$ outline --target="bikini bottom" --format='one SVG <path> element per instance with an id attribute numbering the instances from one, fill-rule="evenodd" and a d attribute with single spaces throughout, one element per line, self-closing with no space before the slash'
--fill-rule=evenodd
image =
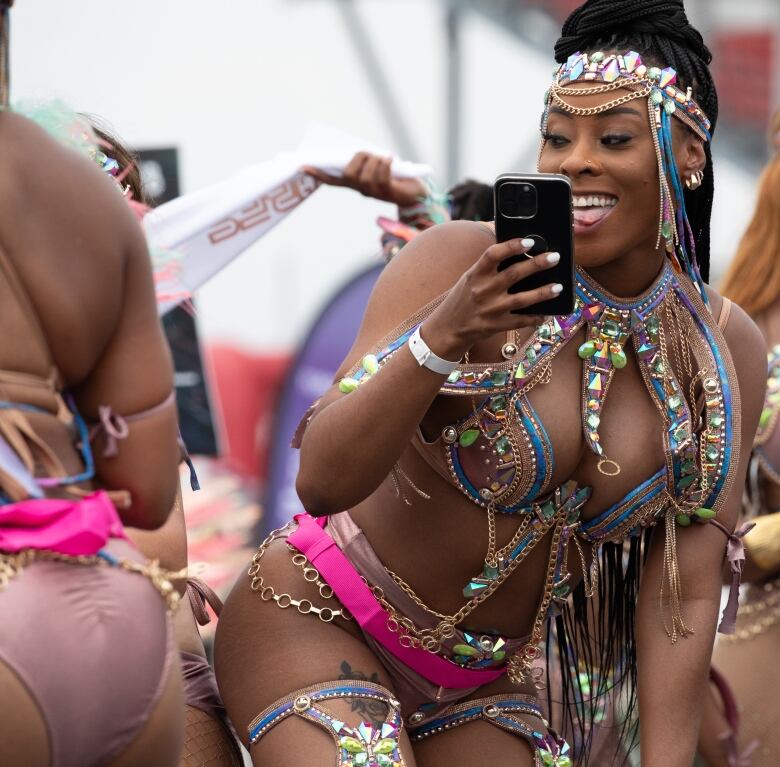
<path id="1" fill-rule="evenodd" d="M 172 625 L 163 598 L 148 579 L 118 567 L 74 564 L 43 559 L 32 562 L 7 582 L 0 592 L 0 660 L 16 674 L 37 704 L 48 730 L 52 767 L 89 767 L 108 764 L 130 746 L 148 721 L 157 704 L 170 674 L 177 672 Z M 111 539 L 104 548 L 109 554 L 141 563 L 145 559 L 127 540 Z"/>
<path id="2" fill-rule="evenodd" d="M 361 529 L 347 511 L 330 517 L 325 532 L 330 535 L 353 566 L 372 586 L 381 588 L 385 597 L 399 612 L 419 626 L 433 625 L 430 615 L 414 602 L 390 576 Z M 476 692 L 482 684 L 461 688 L 449 688 L 436 684 L 412 669 L 364 630 L 365 641 L 382 662 L 391 677 L 406 719 L 413 724 L 420 724 L 434 718 L 449 706 L 460 701 Z M 439 655 L 465 669 L 492 671 L 502 670 L 509 655 L 527 643 L 528 638 L 509 638 L 482 632 L 470 633 L 456 629 L 455 634 L 443 645 Z"/>

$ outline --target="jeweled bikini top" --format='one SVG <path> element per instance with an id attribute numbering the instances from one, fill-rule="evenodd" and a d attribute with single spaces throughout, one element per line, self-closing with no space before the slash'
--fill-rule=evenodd
<path id="1" fill-rule="evenodd" d="M 526 394 L 547 380 L 556 355 L 585 329 L 585 339 L 578 348 L 582 364 L 582 425 L 585 442 L 598 458 L 601 473 L 614 474 L 621 470 L 600 440 L 599 425 L 612 380 L 627 363 L 626 352 L 632 345 L 647 391 L 663 417 L 666 465 L 613 507 L 580 528 L 579 534 L 593 540 L 615 540 L 661 516 L 670 505 L 675 507 L 680 525 L 690 524 L 690 518 L 714 516 L 730 482 L 734 463 L 731 445 L 739 435 L 732 404 L 735 376 L 730 358 L 724 358 L 718 328 L 691 283 L 667 263 L 651 289 L 640 299 L 626 301 L 616 298 L 594 284 L 583 271 L 578 271 L 574 313 L 565 317 L 548 317 L 522 346 L 503 350 L 510 358 L 501 363 L 461 365 L 442 385 L 441 395 L 481 397 L 475 412 L 442 430 L 441 441 L 452 483 L 477 505 L 506 514 L 531 513 L 550 482 L 554 458 L 550 441 Z M 378 371 L 406 342 L 411 333 L 440 302 L 439 298 L 394 332 L 341 383 L 342 391 L 350 391 Z M 703 395 L 702 428 L 696 429 L 699 413 L 693 414 L 678 377 L 669 362 L 667 344 L 686 362 Z"/>
<path id="2" fill-rule="evenodd" d="M 712 521 L 725 500 L 738 462 L 731 444 L 740 445 L 739 405 L 734 368 L 718 327 L 691 282 L 665 262 L 661 274 L 643 297 L 624 301 L 605 292 L 580 271 L 577 276 L 575 311 L 567 317 L 548 317 L 522 346 L 506 343 L 502 352 L 507 361 L 488 365 L 462 364 L 441 387 L 441 395 L 482 397 L 472 414 L 443 429 L 438 449 L 443 450 L 450 481 L 474 503 L 485 508 L 488 518 L 488 549 L 483 568 L 462 590 L 467 602 L 456 614 L 443 616 L 432 630 L 405 625 L 413 642 L 434 652 L 452 631 L 500 587 L 544 538 L 550 539 L 545 585 L 528 642 L 507 660 L 509 678 L 520 685 L 532 678 L 545 623 L 557 603 L 567 599 L 571 586 L 568 555 L 570 540 L 579 550 L 586 596 L 593 595 L 599 569 L 595 554 L 588 568 L 578 538 L 597 544 L 619 540 L 661 520 L 665 525 L 663 599 L 667 588 L 670 623 L 663 622 L 672 641 L 689 633 L 682 611 L 682 595 L 677 558 L 675 526 Z M 569 480 L 556 489 L 549 488 L 554 457 L 551 443 L 527 396 L 530 389 L 549 380 L 555 358 L 573 339 L 578 339 L 582 370 L 581 420 L 584 437 L 603 474 L 618 474 L 620 468 L 601 443 L 599 426 L 612 380 L 627 365 L 630 342 L 648 393 L 662 416 L 665 465 L 618 503 L 586 522 L 580 517 L 591 490 Z M 351 392 L 379 371 L 444 297 L 428 305 L 383 341 L 340 384 L 341 392 Z M 499 549 L 493 519 L 495 512 L 520 515 L 520 523 L 511 540 Z M 690 403 L 671 362 L 690 379 Z"/>

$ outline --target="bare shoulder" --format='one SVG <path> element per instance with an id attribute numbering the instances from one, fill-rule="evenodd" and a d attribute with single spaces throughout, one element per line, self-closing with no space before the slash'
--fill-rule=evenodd
<path id="1" fill-rule="evenodd" d="M 459 279 L 495 241 L 492 231 L 483 224 L 465 221 L 453 221 L 435 226 L 423 232 L 402 249 L 385 269 L 377 283 L 371 302 L 391 324 L 388 331 L 406 319 L 428 303 L 451 288 Z"/>
<path id="2" fill-rule="evenodd" d="M 0 197 L 4 204 L 3 209 L 12 211 L 19 207 L 29 209 L 45 203 L 49 209 L 67 211 L 69 215 L 59 222 L 64 225 L 71 221 L 75 225 L 88 217 L 93 222 L 90 231 L 99 232 L 104 228 L 110 230 L 133 218 L 112 180 L 84 155 L 62 144 L 29 119 L 11 112 L 2 112 L 0 116 Z M 14 220 L 17 227 L 26 224 L 29 215 L 20 220 Z M 103 215 L 111 216 L 112 220 L 104 221 Z"/>
<path id="3" fill-rule="evenodd" d="M 757 325 L 737 304 L 732 303 L 723 333 L 736 370 L 743 406 L 760 412 L 763 401 L 767 375 L 766 344 L 764 337 Z M 708 288 L 708 295 L 716 318 L 720 315 L 723 299 L 715 290 Z"/>
<path id="4" fill-rule="evenodd" d="M 495 241 L 492 230 L 476 222 L 454 221 L 435 226 L 423 232 L 403 248 L 382 272 L 373 290 L 360 328 L 352 348 L 343 363 L 337 377 L 344 374 L 360 357 L 374 347 L 396 328 L 438 297 L 447 292 Z"/>
<path id="5" fill-rule="evenodd" d="M 57 363 L 68 381 L 78 380 L 90 366 L 96 351 L 105 346 L 121 315 L 130 268 L 135 261 L 148 270 L 148 257 L 142 231 L 114 182 L 87 157 L 63 145 L 30 120 L 10 112 L 0 113 L 0 244 L 12 262 L 41 319 Z M 74 348 L 73 338 L 83 341 Z"/>

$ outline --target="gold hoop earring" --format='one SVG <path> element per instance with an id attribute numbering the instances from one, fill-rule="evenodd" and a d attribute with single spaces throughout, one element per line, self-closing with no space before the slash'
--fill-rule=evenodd
<path id="1" fill-rule="evenodd" d="M 692 191 L 698 189 L 701 185 L 703 181 L 704 174 L 703 170 L 700 170 L 691 174 L 689 177 L 685 179 L 685 183 L 686 187 Z"/>

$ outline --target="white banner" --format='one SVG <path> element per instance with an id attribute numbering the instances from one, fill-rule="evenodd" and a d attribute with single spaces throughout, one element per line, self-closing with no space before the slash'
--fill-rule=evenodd
<path id="1" fill-rule="evenodd" d="M 340 175 L 353 156 L 361 150 L 385 156 L 391 154 L 326 126 L 312 125 L 297 151 L 280 153 L 271 160 L 257 164 L 214 186 L 183 196 L 164 204 L 147 214 L 143 221 L 151 249 L 177 251 L 182 260 L 178 279 L 185 291 L 192 293 L 263 236 L 315 191 L 318 182 L 299 170 L 304 165 L 316 167 L 332 175 Z M 391 167 L 393 175 L 401 177 L 420 177 L 431 174 L 428 166 L 396 160 Z M 160 301 L 159 310 L 163 315 L 179 302 L 175 298 Z"/>

